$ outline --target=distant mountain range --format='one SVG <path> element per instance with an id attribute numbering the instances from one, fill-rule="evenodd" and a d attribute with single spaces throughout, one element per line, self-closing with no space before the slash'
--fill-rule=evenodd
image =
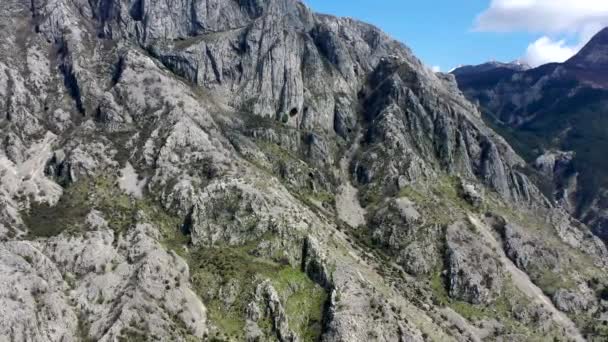
<path id="1" fill-rule="evenodd" d="M 515 61 L 507 63 L 495 61 L 491 61 L 482 64 L 476 65 L 463 65 L 456 68 L 449 72 L 458 75 L 474 75 L 498 69 L 504 69 L 518 71 L 524 71 L 532 68 L 527 64 L 519 61 Z"/>
<path id="2" fill-rule="evenodd" d="M 481 65 L 461 67 L 452 71 L 460 88 L 468 98 L 480 105 L 486 121 L 504 136 L 529 162 L 548 195 L 577 217 L 591 226 L 595 234 L 606 240 L 608 236 L 608 159 L 605 155 L 608 150 L 608 28 L 598 33 L 579 53 L 564 63 L 552 63 L 531 69 L 512 63 L 486 63 Z"/>

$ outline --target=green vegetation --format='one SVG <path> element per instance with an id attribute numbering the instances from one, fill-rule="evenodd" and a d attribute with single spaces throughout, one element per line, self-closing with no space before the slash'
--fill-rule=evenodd
<path id="1" fill-rule="evenodd" d="M 528 337 L 528 341 L 542 341 L 551 340 L 555 337 L 560 337 L 559 332 L 555 329 L 548 332 L 539 330 L 534 332 L 518 318 L 515 313 L 517 309 L 530 310 L 534 305 L 527 297 L 516 289 L 509 281 L 506 282 L 499 297 L 495 299 L 493 303 L 486 305 L 474 305 L 467 302 L 455 300 L 449 297 L 447 290 L 446 281 L 439 270 L 431 275 L 430 280 L 431 288 L 434 295 L 434 300 L 436 305 L 449 307 L 455 311 L 470 322 L 474 322 L 482 320 L 494 319 L 504 324 L 504 333 L 521 334 Z"/>
<path id="2" fill-rule="evenodd" d="M 145 342 L 150 340 L 148 336 L 144 331 L 138 330 L 132 327 L 128 327 L 130 328 L 125 328 L 121 331 L 121 335 L 118 337 L 118 341 L 121 342 Z"/>
<path id="3" fill-rule="evenodd" d="M 56 205 L 52 207 L 45 203 L 32 203 L 30 210 L 22 215 L 24 222 L 29 227 L 29 235 L 31 238 L 38 237 L 49 237 L 57 235 L 66 230 L 76 230 L 85 220 L 86 216 L 90 211 L 90 207 L 85 205 L 88 199 L 89 187 L 83 183 L 73 185 L 67 189 Z"/>
<path id="4" fill-rule="evenodd" d="M 138 213 L 142 213 L 160 229 L 164 247 L 181 255 L 190 265 L 194 289 L 204 301 L 209 310 L 209 318 L 223 333 L 215 338 L 241 341 L 243 336 L 247 305 L 253 300 L 257 284 L 268 278 L 279 294 L 289 320 L 290 329 L 299 335 L 303 341 L 316 341 L 319 337 L 324 306 L 327 296 L 325 290 L 313 282 L 302 272 L 285 263 L 275 262 L 252 256 L 249 251 L 255 247 L 254 243 L 245 246 L 235 247 L 200 248 L 190 251 L 182 247 L 190 244 L 190 238 L 180 230 L 183 220 L 168 213 L 158 204 L 149 199 L 136 199 L 124 194 L 113 179 L 101 177 L 94 180 L 84 180 L 68 186 L 56 207 L 40 204 L 35 205 L 24 215 L 26 224 L 30 227 L 30 238 L 47 237 L 63 233 L 78 233 L 88 229 L 85 225 L 86 217 L 93 208 L 100 211 L 108 222 L 110 228 L 119 233 L 124 233 L 135 223 Z M 138 330 L 128 329 L 122 332 L 122 340 L 136 341 L 146 338 Z M 232 286 L 236 292 L 234 302 L 228 305 L 220 298 L 218 290 L 229 291 Z M 258 324 L 272 334 L 272 325 L 267 316 Z"/>
<path id="5" fill-rule="evenodd" d="M 597 319 L 592 319 L 586 318 L 582 320 L 580 318 L 576 320 L 578 325 L 584 327 L 581 332 L 586 339 L 590 342 L 603 342 L 608 340 L 608 321 L 601 320 Z"/>
<path id="6" fill-rule="evenodd" d="M 289 120 L 289 114 L 287 113 L 285 113 L 281 115 L 281 122 L 285 124 L 287 124 Z"/>
<path id="7" fill-rule="evenodd" d="M 532 271 L 530 272 L 533 279 L 537 286 L 542 289 L 547 296 L 551 297 L 560 289 L 572 289 L 576 287 L 576 283 L 566 274 L 560 274 L 553 272 L 550 270 L 539 270 L 535 272 Z"/>
<path id="8" fill-rule="evenodd" d="M 474 211 L 474 208 L 463 199 L 460 194 L 460 182 L 457 177 L 449 176 L 442 176 L 432 183 L 430 188 L 417 187 L 410 185 L 404 187 L 397 193 L 397 197 L 405 197 L 417 204 L 417 207 L 424 215 L 427 224 L 433 224 L 445 226 L 453 222 L 458 213 L 463 213 L 466 211 Z"/>
<path id="9" fill-rule="evenodd" d="M 29 211 L 23 213 L 24 221 L 29 229 L 29 237 L 31 238 L 55 236 L 63 232 L 68 233 L 78 233 L 86 230 L 86 216 L 94 209 L 100 211 L 108 222 L 109 228 L 119 233 L 127 231 L 135 222 L 135 218 L 139 211 L 144 213 L 154 224 L 160 228 L 166 247 L 177 250 L 189 241 L 189 237 L 182 234 L 179 228 L 182 223 L 180 219 L 167 213 L 161 206 L 150 199 L 134 199 L 120 190 L 115 180 L 107 177 L 97 177 L 97 178 L 83 180 L 70 185 L 65 190 L 57 205 L 52 207 L 47 204 L 33 204 Z"/>
<path id="10" fill-rule="evenodd" d="M 411 200 L 416 203 L 423 203 L 427 201 L 428 197 L 424 195 L 419 191 L 410 185 L 404 187 L 399 191 L 398 196 L 399 197 L 405 197 Z"/>
<path id="11" fill-rule="evenodd" d="M 254 296 L 257 285 L 268 278 L 279 294 L 287 315 L 290 328 L 301 337 L 302 341 L 316 341 L 319 337 L 324 304 L 327 298 L 326 292 L 318 285 L 313 282 L 302 272 L 287 265 L 281 264 L 252 256 L 248 252 L 252 245 L 233 247 L 201 248 L 191 253 L 188 259 L 191 266 L 192 280 L 195 291 L 202 297 L 208 308 L 210 320 L 217 325 L 224 338 L 237 341 L 243 339 L 247 305 L 254 300 Z M 259 326 L 266 329 L 266 333 L 271 334 L 272 325 L 266 316 Z M 231 296 L 229 303 L 225 300 Z M 220 296 L 220 288 L 224 295 Z"/>
<path id="12" fill-rule="evenodd" d="M 256 144 L 264 153 L 270 161 L 272 165 L 272 170 L 269 170 L 259 165 L 255 165 L 259 168 L 282 179 L 286 177 L 296 177 L 294 185 L 293 178 L 283 184 L 291 191 L 291 193 L 310 207 L 314 209 L 317 207 L 313 202 L 324 204 L 325 203 L 333 206 L 335 203 L 335 195 L 328 189 L 314 189 L 309 183 L 313 181 L 309 175 L 315 174 L 318 170 L 312 168 L 305 162 L 300 159 L 293 153 L 273 143 L 264 141 L 257 141 Z"/>
<path id="13" fill-rule="evenodd" d="M 324 289 L 314 283 L 302 272 L 290 267 L 285 267 L 271 280 L 273 285 L 282 297 L 282 299 L 285 304 L 285 310 L 289 320 L 290 328 L 304 341 L 317 341 L 320 336 L 323 310 L 324 305 L 327 299 L 327 295 Z"/>

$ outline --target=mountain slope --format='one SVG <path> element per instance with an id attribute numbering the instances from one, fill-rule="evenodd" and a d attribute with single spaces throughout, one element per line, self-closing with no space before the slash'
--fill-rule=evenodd
<path id="1" fill-rule="evenodd" d="M 608 102 L 608 78 L 605 52 L 608 46 L 608 28 L 599 33 L 573 58 L 562 64 L 548 64 L 532 70 L 522 71 L 495 69 L 467 74 L 456 70 L 455 74 L 461 88 L 470 99 L 478 101 L 488 119 L 513 145 L 522 155 L 542 173 L 541 177 L 548 180 L 544 186 L 547 194 L 574 215 L 589 225 L 595 234 L 604 239 L 608 236 L 606 232 L 606 189 L 608 185 L 604 170 L 608 169 L 602 151 L 608 147 L 606 143 L 605 114 Z"/>
<path id="2" fill-rule="evenodd" d="M 595 35 L 585 47 L 578 53 L 565 63 L 570 66 L 582 69 L 593 69 L 599 71 L 605 71 L 608 67 L 608 59 L 607 54 L 608 50 L 608 28 L 605 28 Z"/>
<path id="3" fill-rule="evenodd" d="M 478 110 L 458 91 L 453 78 L 429 71 L 403 46 L 372 26 L 349 19 L 316 14 L 295 0 L 190 1 L 163 2 L 115 0 L 81 1 L 53 0 L 10 0 L 0 10 L 0 23 L 5 33 L 0 56 L 1 147 L 0 152 L 0 280 L 0 336 L 6 339 L 34 341 L 125 340 L 423 341 L 604 338 L 606 247 L 587 228 L 547 201 L 523 172 L 524 162 L 501 137 L 485 125 Z M 514 267 L 529 276 L 513 281 Z"/>

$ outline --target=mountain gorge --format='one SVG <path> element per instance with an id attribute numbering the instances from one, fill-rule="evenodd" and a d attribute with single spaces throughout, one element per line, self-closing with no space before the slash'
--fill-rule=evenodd
<path id="1" fill-rule="evenodd" d="M 5 35 L 0 42 L 0 181 L 0 340 L 17 341 L 542 341 L 603 341 L 608 335 L 607 246 L 538 186 L 525 161 L 483 120 L 481 112 L 459 91 L 455 76 L 431 72 L 404 46 L 374 27 L 352 19 L 317 14 L 297 0 L 6 0 L 0 10 L 0 24 Z"/>
<path id="2" fill-rule="evenodd" d="M 531 70 L 519 70 L 501 66 L 482 69 L 472 67 L 457 69 L 454 73 L 463 92 L 473 101 L 478 101 L 488 122 L 498 130 L 533 167 L 538 174 L 536 178 L 543 180 L 541 186 L 548 197 L 590 226 L 593 232 L 605 241 L 608 237 L 607 229 L 606 196 L 607 180 L 604 173 L 608 166 L 603 155 L 606 147 L 607 128 L 605 114 L 608 109 L 608 29 L 604 29 L 595 36 L 579 53 L 564 63 L 547 64 Z"/>

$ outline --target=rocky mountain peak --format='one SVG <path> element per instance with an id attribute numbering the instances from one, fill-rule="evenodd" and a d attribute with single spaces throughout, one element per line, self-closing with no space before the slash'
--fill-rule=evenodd
<path id="1" fill-rule="evenodd" d="M 517 61 L 509 62 L 507 63 L 495 61 L 491 61 L 477 65 L 472 65 L 460 66 L 449 72 L 455 75 L 459 76 L 467 74 L 479 73 L 492 71 L 498 69 L 505 69 L 515 71 L 524 71 L 530 69 L 530 66 L 524 63 Z"/>
<path id="2" fill-rule="evenodd" d="M 456 341 L 561 339 L 583 340 L 582 332 L 601 333 L 600 320 L 608 311 L 600 296 L 608 287 L 605 246 L 582 225 L 548 201 L 528 176 L 523 159 L 483 121 L 478 110 L 456 87 L 452 75 L 431 73 L 405 46 L 373 26 L 351 19 L 316 14 L 296 0 L 6 0 L 0 8 L 0 129 L 0 340 L 24 341 L 300 341 Z"/>
<path id="3" fill-rule="evenodd" d="M 567 65 L 573 66 L 584 69 L 603 70 L 608 70 L 608 27 L 598 32 L 576 55 L 566 62 Z"/>

